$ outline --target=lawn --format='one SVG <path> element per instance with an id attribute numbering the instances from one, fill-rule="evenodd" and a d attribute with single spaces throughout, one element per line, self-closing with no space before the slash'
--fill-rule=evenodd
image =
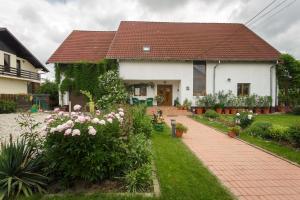
<path id="1" fill-rule="evenodd" d="M 214 199 L 223 200 L 227 200 L 234 199 L 231 195 L 208 170 L 202 164 L 181 141 L 180 139 L 170 138 L 170 129 L 165 126 L 165 131 L 161 133 L 155 132 L 152 138 L 153 146 L 153 155 L 157 169 L 161 190 L 161 198 L 155 198 L 131 197 L 130 196 L 122 197 L 114 195 L 96 194 L 87 196 L 81 195 L 74 195 L 57 197 L 45 198 L 43 199 L 56 200 L 94 200 L 98 199 L 107 200 L 141 200 L 148 199 L 171 200 L 216 200 Z M 29 199 L 39 199 L 39 197 Z"/>
<path id="2" fill-rule="evenodd" d="M 273 153 L 289 160 L 297 163 L 300 164 L 300 151 L 294 148 L 289 146 L 285 146 L 274 141 L 267 140 L 261 139 L 263 138 L 254 137 L 244 133 L 241 133 L 239 137 L 241 139 L 249 143 L 250 143 L 267 150 Z M 256 122 L 259 121 L 269 122 L 280 125 L 285 126 L 287 126 L 300 121 L 300 116 L 284 114 L 276 114 L 272 115 L 260 115 L 256 116 Z M 194 119 L 199 122 L 214 128 L 222 132 L 227 133 L 229 128 L 227 126 L 220 122 L 214 121 L 209 121 L 208 119 L 204 118 L 201 116 L 195 116 Z M 233 117 L 231 116 L 221 116 L 227 119 L 233 119 Z"/>

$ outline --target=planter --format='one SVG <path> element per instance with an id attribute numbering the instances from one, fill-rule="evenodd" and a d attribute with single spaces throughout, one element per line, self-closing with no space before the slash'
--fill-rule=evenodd
<path id="1" fill-rule="evenodd" d="M 200 107 L 198 108 L 196 108 L 196 114 L 203 114 L 204 112 L 204 108 Z"/>
<path id="2" fill-rule="evenodd" d="M 176 130 L 176 136 L 177 138 L 181 138 L 183 134 L 183 131 L 180 131 Z"/>
<path id="3" fill-rule="evenodd" d="M 286 111 L 285 106 L 278 106 L 278 112 L 285 113 Z"/>
<path id="4" fill-rule="evenodd" d="M 219 114 L 222 114 L 222 110 L 224 109 L 221 108 L 216 108 L 216 112 Z"/>
<path id="5" fill-rule="evenodd" d="M 164 127 L 162 123 L 157 123 L 153 125 L 155 131 L 162 132 L 164 129 Z"/>
<path id="6" fill-rule="evenodd" d="M 263 113 L 265 114 L 269 114 L 270 112 L 270 108 L 263 108 Z"/>
<path id="7" fill-rule="evenodd" d="M 261 108 L 255 108 L 255 110 L 254 110 L 256 114 L 261 114 Z"/>
<path id="8" fill-rule="evenodd" d="M 228 131 L 228 136 L 232 138 L 235 138 L 237 136 L 235 132 L 231 131 L 229 133 Z"/>
<path id="9" fill-rule="evenodd" d="M 237 109 L 235 108 L 231 108 L 230 111 L 231 114 L 235 115 L 237 113 Z"/>
<path id="10" fill-rule="evenodd" d="M 226 115 L 230 114 L 230 109 L 228 108 L 224 108 L 224 112 Z"/>

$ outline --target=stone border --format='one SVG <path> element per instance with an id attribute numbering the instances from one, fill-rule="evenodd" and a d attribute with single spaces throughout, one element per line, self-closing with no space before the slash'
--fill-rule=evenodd
<path id="1" fill-rule="evenodd" d="M 119 196 L 129 196 L 136 197 L 134 196 L 151 197 L 160 197 L 161 194 L 160 187 L 157 175 L 157 171 L 154 162 L 152 162 L 152 176 L 153 188 L 153 192 L 144 192 L 146 193 L 139 192 L 135 193 L 125 192 L 118 192 L 114 193 L 110 192 L 107 193 L 103 192 L 102 194 L 106 195 Z M 49 197 L 60 197 L 66 195 L 72 195 L 72 193 L 68 192 L 61 192 L 63 193 L 50 194 L 46 194 L 41 198 L 43 199 Z M 79 194 L 84 194 L 84 196 L 89 196 L 94 194 L 98 192 L 96 191 L 92 192 L 81 193 Z"/>

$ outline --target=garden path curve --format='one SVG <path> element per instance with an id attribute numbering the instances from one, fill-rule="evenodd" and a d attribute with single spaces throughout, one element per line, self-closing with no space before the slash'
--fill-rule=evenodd
<path id="1" fill-rule="evenodd" d="M 199 123 L 186 116 L 176 116 L 174 117 L 164 117 L 170 126 L 170 119 L 175 119 L 189 128 L 188 133 L 183 136 L 182 140 L 213 174 L 217 176 L 222 183 L 239 199 L 268 199 L 276 200 L 282 199 L 287 200 L 289 199 L 300 200 L 300 168 L 290 163 L 243 142 L 235 139 L 230 138 L 226 135 L 221 133 L 214 129 Z"/>

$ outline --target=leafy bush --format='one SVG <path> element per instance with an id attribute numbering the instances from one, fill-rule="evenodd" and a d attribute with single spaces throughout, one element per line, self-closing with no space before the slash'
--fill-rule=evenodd
<path id="1" fill-rule="evenodd" d="M 289 137 L 288 136 L 288 128 L 278 125 L 273 125 L 269 130 L 269 136 L 267 136 L 276 141 L 288 141 Z"/>
<path id="2" fill-rule="evenodd" d="M 296 106 L 293 108 L 293 114 L 298 115 L 300 115 L 300 105 Z"/>
<path id="3" fill-rule="evenodd" d="M 202 99 L 204 103 L 206 108 L 213 108 L 217 102 L 217 98 L 216 95 L 210 94 L 207 95 L 202 98 Z"/>
<path id="4" fill-rule="evenodd" d="M 254 123 L 249 127 L 245 130 L 246 133 L 251 135 L 254 136 L 258 136 L 264 138 L 270 138 L 270 129 L 272 126 L 272 124 L 268 122 L 258 122 Z"/>
<path id="5" fill-rule="evenodd" d="M 126 174 L 125 178 L 125 182 L 127 190 L 130 192 L 138 192 L 136 191 L 142 192 L 146 192 L 149 188 L 151 185 L 151 183 L 152 169 L 150 164 L 146 164 L 132 171 L 130 171 Z"/>
<path id="6" fill-rule="evenodd" d="M 241 133 L 241 128 L 239 126 L 235 126 L 233 127 L 232 127 L 228 130 L 231 132 L 236 133 L 234 134 L 239 135 L 240 131 Z"/>
<path id="7" fill-rule="evenodd" d="M 215 119 L 219 117 L 219 114 L 215 111 L 210 109 L 206 111 L 204 115 L 204 117 L 212 119 Z"/>
<path id="8" fill-rule="evenodd" d="M 298 124 L 295 124 L 289 127 L 288 132 L 290 140 L 290 142 L 296 146 L 296 147 L 300 147 L 300 123 L 296 123 Z"/>
<path id="9" fill-rule="evenodd" d="M 13 142 L 11 138 L 8 144 L 1 144 L 0 157 L 0 189 L 1 199 L 17 199 L 21 195 L 27 196 L 31 195 L 35 192 L 44 193 L 46 189 L 44 189 L 47 184 L 47 178 L 41 174 L 41 161 L 40 157 L 35 155 L 33 150 L 34 149 L 27 145 L 26 144 L 25 140 Z"/>
<path id="10" fill-rule="evenodd" d="M 17 106 L 17 104 L 16 103 L 12 101 L 8 101 L 0 100 L 0 114 L 3 113 L 12 113 L 16 112 Z"/>
<path id="11" fill-rule="evenodd" d="M 146 114 L 146 105 L 139 105 L 131 108 L 129 111 L 132 118 L 132 121 L 133 133 L 136 134 L 142 133 L 143 134 L 148 138 L 150 138 L 152 131 L 152 126 L 151 119 Z"/>
<path id="12" fill-rule="evenodd" d="M 237 113 L 234 119 L 235 119 L 235 123 L 239 125 L 240 127 L 244 129 L 251 125 L 254 121 L 254 118 L 252 113 L 248 112 L 240 112 L 242 113 Z"/>
<path id="13" fill-rule="evenodd" d="M 179 131 L 185 133 L 188 131 L 188 128 L 182 124 L 180 123 L 176 123 L 176 131 Z"/>

